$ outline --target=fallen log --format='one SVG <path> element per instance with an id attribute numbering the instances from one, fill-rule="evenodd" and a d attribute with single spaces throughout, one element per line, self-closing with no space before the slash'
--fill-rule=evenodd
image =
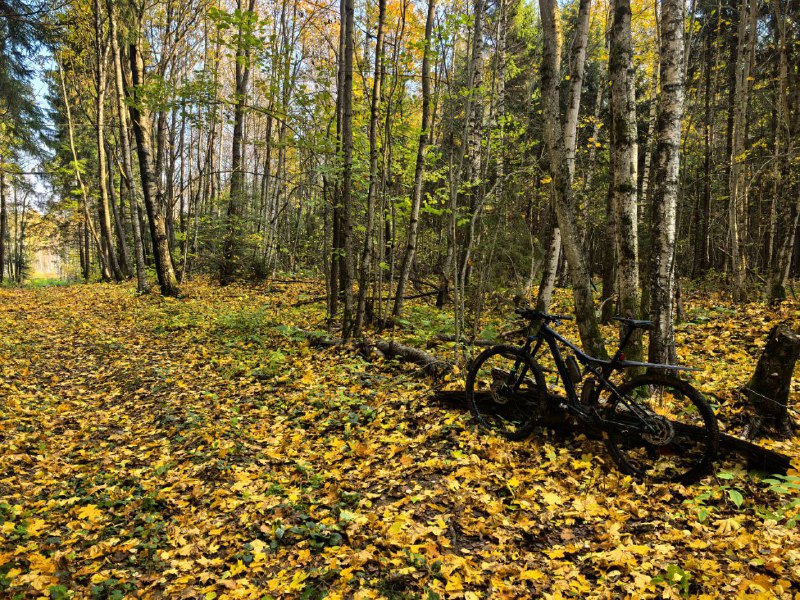
<path id="1" fill-rule="evenodd" d="M 429 353 L 422 350 L 401 344 L 391 340 L 382 340 L 378 339 L 373 341 L 365 340 L 361 343 L 367 349 L 371 347 L 375 348 L 388 358 L 398 358 L 419 365 L 425 374 L 438 379 L 452 371 L 453 367 L 449 362 L 444 361 Z"/>
<path id="2" fill-rule="evenodd" d="M 785 455 L 762 447 L 740 438 L 720 432 L 720 447 L 721 453 L 729 452 L 743 456 L 747 461 L 747 468 L 766 472 L 786 474 L 791 465 L 791 458 Z M 547 427 L 551 427 L 563 432 L 570 430 L 586 434 L 590 437 L 596 437 L 598 432 L 587 429 L 574 419 L 570 419 L 564 411 L 557 408 L 565 399 L 551 394 L 547 400 L 548 409 L 542 414 L 542 424 Z M 468 409 L 466 395 L 463 390 L 440 390 L 433 395 L 433 399 L 455 408 Z M 476 399 L 482 411 L 489 412 L 493 403 L 491 396 L 488 392 L 481 392 L 476 395 Z M 699 435 L 702 428 L 681 424 L 681 430 L 691 433 L 694 429 Z"/>
<path id="3" fill-rule="evenodd" d="M 387 358 L 400 360 L 418 365 L 424 374 L 435 379 L 440 379 L 452 371 L 453 365 L 423 350 L 402 344 L 392 340 L 377 339 L 373 340 L 369 339 L 346 341 L 341 338 L 316 335 L 300 330 L 299 333 L 305 334 L 310 346 L 328 348 L 339 346 L 351 345 L 368 359 L 376 355 Z"/>

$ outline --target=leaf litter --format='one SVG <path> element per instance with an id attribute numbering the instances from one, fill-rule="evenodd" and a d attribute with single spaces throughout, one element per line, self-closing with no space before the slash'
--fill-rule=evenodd
<path id="1" fill-rule="evenodd" d="M 545 431 L 520 444 L 476 433 L 468 413 L 431 403 L 432 386 L 410 366 L 377 360 L 370 363 L 346 348 L 315 349 L 292 332 L 324 330 L 323 306 L 297 302 L 319 292 L 312 283 L 220 288 L 195 281 L 181 300 L 136 295 L 128 284 L 0 290 L 0 395 L 0 594 L 10 597 L 358 598 L 679 597 L 792 597 L 800 592 L 799 478 L 795 469 L 782 479 L 747 473 L 733 458 L 720 463 L 717 475 L 693 487 L 644 485 L 616 472 L 599 441 Z M 694 381 L 718 405 L 723 427 L 731 430 L 741 422 L 742 407 L 734 392 L 748 379 L 767 331 L 777 320 L 800 320 L 798 303 L 770 310 L 757 303 L 735 310 L 710 293 L 686 296 L 688 322 L 676 328 L 680 360 L 703 368 Z M 393 335 L 415 340 L 426 327 L 443 322 L 434 310 L 421 304 L 410 307 L 409 326 Z M 797 470 L 800 453 L 796 439 L 763 443 L 792 456 Z M 791 398 L 797 408 L 797 381 Z"/>

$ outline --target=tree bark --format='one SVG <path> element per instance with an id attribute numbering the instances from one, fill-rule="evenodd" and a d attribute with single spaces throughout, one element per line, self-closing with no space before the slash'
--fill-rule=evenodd
<path id="1" fill-rule="evenodd" d="M 776 103 L 775 170 L 775 195 L 773 199 L 773 210 L 777 213 L 777 207 L 784 203 L 788 210 L 782 210 L 782 222 L 786 224 L 783 240 L 777 246 L 777 256 L 767 256 L 770 266 L 769 278 L 767 286 L 767 300 L 771 305 L 786 299 L 786 287 L 789 276 L 796 233 L 800 216 L 800 188 L 794 191 L 794 202 L 790 201 L 792 190 L 791 172 L 794 161 L 794 148 L 790 113 L 788 81 L 789 73 L 787 22 L 781 0 L 772 0 L 771 5 L 775 24 L 779 59 L 778 86 Z M 771 245 L 776 246 L 771 235 Z M 792 216 L 792 204 L 794 209 L 794 216 Z"/>
<path id="2" fill-rule="evenodd" d="M 342 273 L 342 286 L 344 298 L 344 308 L 342 322 L 343 336 L 346 340 L 352 335 L 354 320 L 353 282 L 355 277 L 355 270 L 353 250 L 353 111 L 352 103 L 353 95 L 354 29 L 354 0 L 343 0 L 344 12 L 342 16 L 344 32 L 344 46 L 342 102 L 342 136 L 343 166 L 342 191 L 341 237 L 343 254 Z"/>
<path id="3" fill-rule="evenodd" d="M 109 203 L 113 218 L 113 224 L 117 242 L 116 249 L 118 256 L 119 267 L 125 279 L 131 278 L 131 273 L 127 245 L 125 215 L 122 205 L 118 205 L 115 190 L 112 160 L 107 159 L 108 179 L 108 187 Z M 107 158 L 112 155 L 108 142 L 105 142 Z M 120 194 L 122 191 L 122 184 L 120 184 Z"/>
<path id="4" fill-rule="evenodd" d="M 396 318 L 401 316 L 406 288 L 415 256 L 419 226 L 419 216 L 423 192 L 423 179 L 427 147 L 429 142 L 431 91 L 430 59 L 433 24 L 435 13 L 435 0 L 429 0 L 425 29 L 425 45 L 423 50 L 422 73 L 422 112 L 421 129 L 418 142 L 412 197 L 412 203 L 407 238 L 407 242 L 400 269 L 394 305 L 392 314 Z"/>
<path id="5" fill-rule="evenodd" d="M 649 361 L 657 363 L 673 363 L 675 359 L 673 308 L 675 270 L 676 218 L 680 162 L 681 122 L 683 111 L 685 83 L 683 66 L 685 5 L 683 0 L 662 0 L 662 28 L 660 57 L 661 105 L 657 130 L 656 181 L 652 230 L 653 234 L 650 318 L 654 323 L 650 334 Z"/>
<path id="6" fill-rule="evenodd" d="M 541 280 L 537 295 L 536 310 L 547 312 L 551 302 L 555 284 L 558 267 L 561 256 L 561 233 L 557 221 L 555 210 L 555 195 L 552 182 L 548 185 L 549 197 L 542 221 L 541 234 L 540 239 L 544 242 L 545 253 L 542 263 L 542 271 Z"/>
<path id="7" fill-rule="evenodd" d="M 794 367 L 800 354 L 800 334 L 792 331 L 788 322 L 774 326 L 768 335 L 766 345 L 760 357 L 753 375 L 742 391 L 747 399 L 753 414 L 747 437 L 751 438 L 764 434 L 783 436 L 791 434 L 793 427 L 788 412 L 788 403 Z"/>
<path id="8" fill-rule="evenodd" d="M 244 120 L 244 113 L 250 70 L 250 44 L 245 38 L 250 35 L 250 23 L 255 5 L 255 0 L 249 0 L 246 11 L 243 10 L 243 0 L 237 0 L 237 7 L 239 22 L 237 43 L 236 47 L 234 124 L 232 140 L 230 195 L 228 202 L 220 274 L 220 284 L 225 285 L 232 283 L 239 272 L 242 255 L 242 214 L 244 206 L 244 177 L 242 164 L 243 154 L 242 148 Z"/>
<path id="9" fill-rule="evenodd" d="M 95 139 L 97 147 L 98 169 L 97 174 L 100 191 L 100 204 L 98 208 L 100 223 L 101 241 L 104 248 L 111 273 L 116 281 L 122 281 L 124 277 L 118 261 L 113 241 L 107 177 L 105 142 L 105 100 L 107 77 L 108 44 L 103 31 L 101 6 L 99 0 L 95 0 L 93 4 L 94 17 L 95 49 L 96 70 L 95 75 L 96 108 Z"/>
<path id="10" fill-rule="evenodd" d="M 629 318 L 636 318 L 639 313 L 639 275 L 637 181 L 638 153 L 636 115 L 635 80 L 631 31 L 631 17 L 630 0 L 614 0 L 609 60 L 609 72 L 611 79 L 611 101 L 613 136 L 613 167 L 612 180 L 616 218 L 617 277 L 618 313 Z M 630 340 L 626 354 L 634 361 L 641 357 L 641 331 L 636 331 Z"/>
<path id="11" fill-rule="evenodd" d="M 609 186 L 606 195 L 606 230 L 603 238 L 606 242 L 603 252 L 604 266 L 602 283 L 601 306 L 601 323 L 610 323 L 616 312 L 617 279 L 616 266 L 616 213 L 614 202 L 613 186 Z M 613 155 L 611 163 L 613 168 Z"/>
<path id="12" fill-rule="evenodd" d="M 378 5 L 379 10 L 376 36 L 373 85 L 370 109 L 369 142 L 370 170 L 366 214 L 366 220 L 365 234 L 360 269 L 358 301 L 353 332 L 354 336 L 360 336 L 364 322 L 366 310 L 367 290 L 373 262 L 374 253 L 375 207 L 379 181 L 378 176 L 378 125 L 383 69 L 383 53 L 384 21 L 386 6 L 386 0 L 379 0 Z"/>
<path id="13" fill-rule="evenodd" d="M 573 190 L 568 177 L 569 171 L 564 131 L 560 128 L 558 79 L 562 41 L 555 0 L 540 0 L 544 39 L 542 69 L 542 104 L 544 120 L 544 137 L 549 159 L 550 174 L 556 193 L 556 213 L 572 284 L 576 315 L 580 336 L 585 350 L 595 356 L 603 357 L 607 355 L 595 316 L 590 274 L 582 245 L 574 202 Z"/>
<path id="14" fill-rule="evenodd" d="M 144 83 L 145 69 L 144 59 L 138 46 L 138 39 L 130 44 L 129 54 L 130 64 L 130 86 L 132 101 L 129 106 L 131 121 L 137 145 L 137 152 L 143 196 L 148 218 L 154 253 L 155 266 L 162 295 L 175 297 L 180 292 L 169 247 L 165 221 L 162 210 L 157 201 L 158 194 L 152 152 L 152 127 L 149 109 L 141 95 L 141 87 Z M 136 33 L 141 37 L 141 30 Z"/>
<path id="15" fill-rule="evenodd" d="M 591 0 L 580 0 L 570 65 L 569 88 L 567 95 L 567 110 L 562 124 L 559 118 L 559 127 L 564 139 L 564 158 L 567 168 L 567 185 L 572 188 L 575 169 L 575 157 L 577 134 L 577 127 L 588 37 L 588 31 Z M 556 276 L 561 255 L 562 236 L 556 217 L 556 206 L 557 198 L 555 181 L 551 176 L 551 207 L 548 211 L 544 237 L 546 252 L 543 271 L 536 304 L 537 309 L 547 313 L 555 285 Z M 559 47 L 557 63 L 561 63 L 561 51 Z M 579 237 L 582 244 L 584 235 Z M 577 225 L 577 213 L 575 219 Z"/>
<path id="16" fill-rule="evenodd" d="M 732 114 L 731 151 L 729 158 L 728 207 L 729 248 L 730 252 L 729 262 L 732 276 L 732 294 L 735 301 L 743 301 L 746 295 L 745 284 L 745 261 L 741 246 L 741 237 L 739 214 L 745 186 L 744 156 L 746 139 L 745 131 L 746 111 L 748 105 L 750 68 L 750 47 L 754 33 L 750 28 L 751 12 L 757 10 L 753 5 L 754 0 L 741 0 L 739 7 L 739 19 L 736 56 L 734 67 L 734 82 Z"/>
<path id="17" fill-rule="evenodd" d="M 4 279 L 6 252 L 7 218 L 7 211 L 5 191 L 5 173 L 2 169 L 2 164 L 0 164 L 0 283 L 3 283 Z"/>
<path id="18" fill-rule="evenodd" d="M 705 274 L 709 266 L 709 234 L 711 218 L 712 190 L 713 117 L 711 106 L 711 83 L 713 68 L 711 48 L 711 36 L 708 32 L 705 37 L 704 50 L 704 116 L 704 158 L 703 191 L 700 209 L 696 219 L 694 250 L 693 275 L 697 279 Z"/>

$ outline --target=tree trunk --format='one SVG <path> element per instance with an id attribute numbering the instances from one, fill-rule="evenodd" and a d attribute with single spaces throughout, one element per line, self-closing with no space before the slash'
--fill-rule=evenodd
<path id="1" fill-rule="evenodd" d="M 484 22 L 486 7 L 485 0 L 474 0 L 470 56 L 467 68 L 467 79 L 464 127 L 459 156 L 457 186 L 450 191 L 457 203 L 452 208 L 454 217 L 459 209 L 466 210 L 463 219 L 469 218 L 469 224 L 464 235 L 458 236 L 458 224 L 451 221 L 452 232 L 455 242 L 452 258 L 453 276 L 454 330 L 459 337 L 464 329 L 466 314 L 466 289 L 471 267 L 471 255 L 475 238 L 475 226 L 481 212 L 484 198 L 481 179 L 482 175 L 483 153 L 482 143 L 484 128 L 484 96 L 483 85 L 484 59 L 483 55 L 484 43 Z"/>
<path id="2" fill-rule="evenodd" d="M 100 192 L 100 204 L 99 208 L 101 236 L 111 273 L 116 281 L 123 281 L 124 275 L 119 264 L 114 246 L 109 202 L 108 181 L 107 177 L 105 139 L 105 100 L 107 77 L 108 44 L 104 37 L 100 0 L 95 0 L 93 5 L 94 9 L 95 42 L 96 74 L 95 84 L 97 105 L 96 124 L 96 136 L 98 167 L 97 173 Z"/>
<path id="3" fill-rule="evenodd" d="M 7 215 L 7 211 L 5 191 L 5 173 L 2 169 L 2 165 L 0 165 L 0 284 L 4 281 L 5 264 L 6 256 Z"/>
<path id="4" fill-rule="evenodd" d="M 548 312 L 554 290 L 558 266 L 561 256 L 561 233 L 557 221 L 555 210 L 555 196 L 551 181 L 548 187 L 550 193 L 543 220 L 541 239 L 544 243 L 545 251 L 541 280 L 537 295 L 536 310 Z"/>
<path id="5" fill-rule="evenodd" d="M 116 195 L 114 181 L 114 174 L 112 164 L 112 160 L 107 160 L 108 178 L 108 187 L 109 203 L 112 212 L 114 229 L 116 236 L 117 243 L 116 248 L 120 270 L 125 279 L 129 279 L 131 274 L 127 246 L 125 217 L 125 213 L 122 204 L 118 205 Z M 106 157 L 111 156 L 111 150 L 106 140 Z M 122 193 L 122 185 L 120 185 L 120 193 Z"/>
<path id="6" fill-rule="evenodd" d="M 693 276 L 697 279 L 705 274 L 709 266 L 709 234 L 711 218 L 712 183 L 713 124 L 713 115 L 711 109 L 711 82 L 713 69 L 711 47 L 711 36 L 709 32 L 705 37 L 704 52 L 704 157 L 703 192 L 700 209 L 696 219 Z"/>
<path id="7" fill-rule="evenodd" d="M 660 58 L 661 108 L 658 120 L 656 167 L 656 175 L 652 231 L 653 235 L 650 315 L 654 325 L 650 334 L 649 361 L 657 363 L 671 363 L 675 360 L 673 309 L 675 269 L 676 219 L 680 162 L 681 122 L 684 102 L 684 0 L 663 0 L 662 5 L 662 28 Z"/>
<path id="8" fill-rule="evenodd" d="M 435 0 L 429 0 L 425 30 L 425 45 L 423 50 L 422 73 L 422 118 L 416 158 L 411 210 L 408 229 L 406 249 L 402 259 L 392 315 L 396 318 L 401 316 L 406 288 L 415 256 L 419 224 L 419 216 L 423 192 L 423 179 L 427 146 L 429 142 L 431 90 L 430 60 L 432 31 L 435 12 Z"/>
<path id="9" fill-rule="evenodd" d="M 583 83 L 587 49 L 591 0 L 580 0 L 576 28 L 572 48 L 572 54 L 570 62 L 570 69 L 568 99 L 568 103 L 564 121 L 564 138 L 565 160 L 567 165 L 570 187 L 574 178 L 575 170 L 575 159 L 580 102 Z"/>
<path id="10" fill-rule="evenodd" d="M 636 114 L 635 85 L 631 31 L 631 17 L 630 0 L 614 0 L 609 61 L 609 74 L 611 78 L 611 103 L 613 135 L 613 165 L 612 182 L 616 214 L 618 313 L 629 318 L 637 318 L 639 311 L 639 281 L 637 175 L 638 160 Z M 626 354 L 633 360 L 639 360 L 641 356 L 641 331 L 636 331 L 630 340 Z"/>
<path id="11" fill-rule="evenodd" d="M 577 127 L 588 37 L 588 29 L 591 4 L 590 0 L 580 0 L 578 15 L 570 65 L 568 103 L 563 125 L 564 157 L 567 168 L 566 178 L 568 187 L 572 188 L 575 169 L 575 157 L 577 134 Z M 545 228 L 546 252 L 543 272 L 536 305 L 537 309 L 547 313 L 555 284 L 556 276 L 561 254 L 562 234 L 557 222 L 556 211 L 557 196 L 552 194 L 549 222 L 552 226 Z M 551 191 L 556 189 L 555 179 L 551 178 Z M 559 48 L 557 63 L 560 63 L 561 50 Z M 581 245 L 584 237 L 582 234 L 579 238 Z M 577 213 L 573 217 L 577 225 Z M 559 128 L 563 127 L 559 118 Z"/>
<path id="12" fill-rule="evenodd" d="M 592 355 L 603 357 L 607 355 L 595 316 L 590 274 L 581 243 L 572 187 L 569 177 L 568 153 L 565 147 L 566 133 L 560 128 L 558 83 L 561 52 L 561 33 L 555 0 L 540 0 L 544 38 L 542 69 L 542 103 L 544 119 L 545 144 L 549 157 L 550 176 L 555 187 L 556 201 L 556 213 L 572 284 L 576 316 L 581 339 L 585 350 Z"/>
<path id="13" fill-rule="evenodd" d="M 741 248 L 741 235 L 739 219 L 740 207 L 745 185 L 744 156 L 746 139 L 745 132 L 746 111 L 748 104 L 750 68 L 750 44 L 754 33 L 749 28 L 751 11 L 757 10 L 752 5 L 755 0 L 741 0 L 739 10 L 739 18 L 736 59 L 734 66 L 734 83 L 732 116 L 731 151 L 729 158 L 729 181 L 728 220 L 730 256 L 729 260 L 732 276 L 732 294 L 735 301 L 743 301 L 746 295 L 744 254 Z"/>
<path id="14" fill-rule="evenodd" d="M 355 275 L 353 248 L 353 111 L 352 103 L 353 95 L 354 31 L 354 0 L 343 0 L 344 12 L 341 16 L 343 21 L 344 35 L 344 47 L 342 101 L 342 129 L 341 133 L 343 156 L 342 207 L 340 236 L 342 243 L 343 259 L 341 276 L 344 299 L 344 307 L 342 323 L 343 336 L 346 340 L 353 334 L 354 316 L 353 282 Z"/>
<path id="15" fill-rule="evenodd" d="M 132 101 L 129 106 L 131 121 L 137 144 L 137 153 L 143 194 L 153 246 L 155 264 L 161 293 L 166 296 L 175 296 L 179 294 L 179 288 L 172 261 L 163 213 L 157 201 L 157 187 L 152 154 L 152 127 L 149 109 L 141 98 L 140 89 L 144 82 L 145 69 L 144 60 L 139 51 L 138 42 L 134 41 L 130 45 L 129 53 L 131 77 L 130 85 Z M 141 38 L 141 30 L 137 33 Z"/>
<path id="16" fill-rule="evenodd" d="M 788 322 L 774 326 L 768 336 L 766 345 L 760 357 L 752 377 L 742 390 L 753 412 L 752 420 L 748 428 L 747 437 L 752 438 L 762 434 L 790 435 L 793 428 L 788 412 L 788 403 L 794 369 L 797 360 L 800 355 L 800 334 L 792 331 Z"/>
<path id="17" fill-rule="evenodd" d="M 367 289 L 372 268 L 374 252 L 375 208 L 378 186 L 378 124 L 383 68 L 383 54 L 384 20 L 386 5 L 386 0 L 379 0 L 379 10 L 375 48 L 375 53 L 373 85 L 370 109 L 369 142 L 370 170 L 366 214 L 366 223 L 363 248 L 360 269 L 358 302 L 353 331 L 354 336 L 360 336 L 364 322 L 366 310 Z"/>
<path id="18" fill-rule="evenodd" d="M 90 215 L 88 193 L 80 172 L 74 138 L 72 116 L 63 68 L 60 63 L 58 65 L 66 118 L 68 138 L 73 164 L 75 179 L 81 191 L 82 205 L 85 228 L 89 230 L 85 232 L 85 242 L 88 246 L 88 234 L 89 232 L 97 248 L 103 279 L 110 279 L 110 273 L 103 246 L 100 241 Z M 85 249 L 86 261 L 84 275 L 84 279 L 88 281 L 89 273 L 88 269 L 90 253 L 88 247 Z"/>
<path id="19" fill-rule="evenodd" d="M 778 86 L 776 104 L 775 171 L 775 195 L 773 199 L 773 210 L 777 213 L 777 207 L 784 203 L 788 209 L 782 211 L 782 222 L 786 224 L 783 240 L 777 246 L 777 256 L 767 256 L 770 266 L 769 280 L 767 286 L 767 301 L 772 304 L 786 299 L 786 286 L 789 276 L 796 233 L 800 216 L 800 188 L 794 192 L 794 202 L 789 201 L 792 195 L 792 181 L 790 175 L 794 161 L 794 148 L 791 129 L 788 82 L 789 73 L 787 24 L 781 0 L 772 0 L 771 4 L 775 23 L 779 58 Z M 771 234 L 771 246 L 776 245 Z M 792 205 L 794 205 L 794 215 L 792 215 Z"/>
<path id="20" fill-rule="evenodd" d="M 232 283 L 239 271 L 242 254 L 242 239 L 243 234 L 241 221 L 244 204 L 244 176 L 242 164 L 242 147 L 244 120 L 244 112 L 250 69 L 250 42 L 245 39 L 250 35 L 250 23 L 256 0 L 250 0 L 245 13 L 242 0 L 238 0 L 237 7 L 240 19 L 236 49 L 234 122 L 232 142 L 230 193 L 227 209 L 220 274 L 220 284 L 225 285 Z"/>
<path id="21" fill-rule="evenodd" d="M 613 186 L 609 186 L 606 196 L 606 230 L 604 234 L 605 247 L 603 251 L 604 267 L 603 272 L 601 302 L 601 323 L 610 323 L 616 312 L 617 279 L 616 266 L 616 212 L 614 204 Z"/>

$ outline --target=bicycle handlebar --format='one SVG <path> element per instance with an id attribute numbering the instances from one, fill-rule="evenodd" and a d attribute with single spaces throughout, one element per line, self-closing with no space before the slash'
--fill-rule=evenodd
<path id="1" fill-rule="evenodd" d="M 533 309 L 523 308 L 521 309 L 516 309 L 515 313 L 525 318 L 532 320 L 542 320 L 546 322 L 552 322 L 573 320 L 573 316 L 549 314 Z"/>

